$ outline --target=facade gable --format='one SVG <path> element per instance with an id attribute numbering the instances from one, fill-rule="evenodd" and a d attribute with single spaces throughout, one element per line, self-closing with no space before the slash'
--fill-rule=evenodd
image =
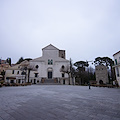
<path id="1" fill-rule="evenodd" d="M 42 49 L 43 50 L 60 50 L 51 44 L 47 46 Z"/>

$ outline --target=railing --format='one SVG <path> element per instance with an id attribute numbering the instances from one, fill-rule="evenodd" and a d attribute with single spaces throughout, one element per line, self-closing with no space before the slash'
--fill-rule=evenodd
<path id="1" fill-rule="evenodd" d="M 114 63 L 113 67 L 118 66 L 120 66 L 120 62 L 116 63 L 118 64 Z"/>

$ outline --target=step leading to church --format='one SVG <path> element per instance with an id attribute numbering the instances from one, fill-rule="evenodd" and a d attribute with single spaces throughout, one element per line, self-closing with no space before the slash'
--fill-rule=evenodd
<path id="1" fill-rule="evenodd" d="M 60 85 L 62 84 L 58 83 L 58 80 L 49 79 L 45 79 L 47 80 L 43 80 L 45 81 L 37 84 L 39 85 Z"/>

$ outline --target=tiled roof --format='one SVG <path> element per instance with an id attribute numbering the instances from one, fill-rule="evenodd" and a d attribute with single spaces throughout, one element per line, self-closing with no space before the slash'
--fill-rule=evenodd
<path id="1" fill-rule="evenodd" d="M 113 54 L 113 56 L 119 53 L 120 53 L 120 51 L 116 52 L 118 53 Z"/>

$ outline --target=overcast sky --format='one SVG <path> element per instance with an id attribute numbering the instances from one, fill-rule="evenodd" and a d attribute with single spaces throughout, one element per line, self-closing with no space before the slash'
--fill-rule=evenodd
<path id="1" fill-rule="evenodd" d="M 5 60 L 8 56 L 12 59 L 12 63 L 16 63 L 20 57 L 29 58 L 36 58 L 42 56 L 42 48 L 46 47 L 47 45 L 52 44 L 60 49 L 66 50 L 66 55 L 67 59 L 71 58 L 74 62 L 84 60 L 93 60 L 97 57 L 103 57 L 107 56 L 113 59 L 113 54 L 120 51 L 120 0 L 0 0 L 0 57 Z"/>

